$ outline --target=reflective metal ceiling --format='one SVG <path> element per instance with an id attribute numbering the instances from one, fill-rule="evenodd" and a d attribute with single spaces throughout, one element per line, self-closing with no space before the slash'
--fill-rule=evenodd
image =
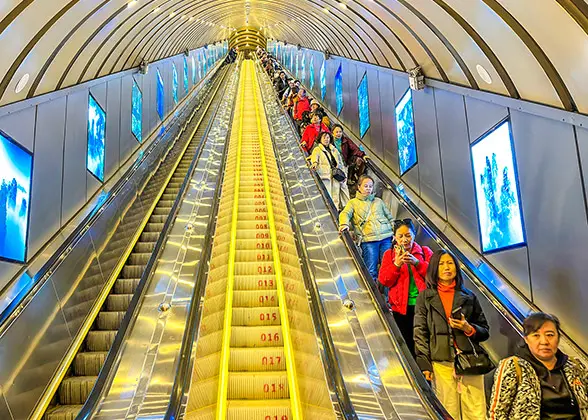
<path id="1" fill-rule="evenodd" d="M 421 64 L 427 77 L 584 113 L 588 112 L 588 84 L 585 80 L 588 69 L 588 4 L 583 0 L 204 0 L 1 0 L 0 8 L 0 105 L 31 97 L 136 66 L 144 58 L 149 62 L 215 41 L 229 38 L 233 29 L 248 26 L 260 28 L 264 36 L 403 71 Z"/>

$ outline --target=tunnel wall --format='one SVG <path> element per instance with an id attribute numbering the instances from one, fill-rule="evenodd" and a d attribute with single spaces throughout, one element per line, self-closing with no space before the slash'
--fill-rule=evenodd
<path id="1" fill-rule="evenodd" d="M 489 265 L 499 272 L 530 301 L 542 310 L 554 313 L 560 317 L 565 331 L 581 348 L 588 349 L 588 313 L 585 309 L 588 299 L 585 274 L 588 237 L 588 223 L 585 185 L 588 181 L 588 133 L 585 116 L 522 101 L 433 81 L 423 90 L 413 92 L 413 101 L 418 163 L 400 179 L 444 221 L 456 230 L 479 254 L 478 264 Z M 469 145 L 506 118 L 510 117 L 526 238 L 525 246 L 482 256 L 476 209 L 474 180 Z M 357 88 L 366 72 L 368 79 L 370 117 L 371 125 L 362 140 L 369 154 L 377 155 L 394 174 L 399 175 L 395 106 L 409 86 L 407 74 L 396 71 L 339 57 L 331 57 L 326 62 L 326 95 L 323 102 L 332 114 L 337 115 L 334 79 L 338 66 L 342 65 L 344 106 L 338 119 L 359 139 L 359 121 Z M 280 45 L 305 57 L 306 71 L 302 83 L 310 87 L 310 71 L 314 71 L 314 85 L 311 96 L 321 99 L 320 70 L 324 60 L 323 52 Z M 309 63 L 313 55 L 314 69 L 309 69 Z"/>
<path id="2" fill-rule="evenodd" d="M 142 133 L 143 144 L 153 140 L 163 125 L 156 108 L 157 70 L 161 73 L 164 84 L 164 122 L 174 111 L 177 106 L 172 98 L 172 62 L 176 67 L 178 74 L 178 105 L 186 95 L 183 85 L 184 54 L 151 63 L 147 75 L 140 74 L 137 69 L 129 70 L 46 95 L 9 105 L 0 108 L 0 130 L 33 154 L 33 170 L 28 240 L 27 260 L 29 260 L 89 202 L 104 185 L 86 169 L 88 109 L 88 100 L 90 93 L 106 113 L 104 184 L 114 176 L 118 169 L 142 146 L 131 132 L 131 111 L 133 79 L 137 83 L 143 94 Z M 23 265 L 0 260 L 0 291 L 23 266 Z M 197 70 L 195 85 L 192 76 L 192 55 L 195 59 L 196 66 L 200 66 L 198 59 L 205 47 L 191 51 L 188 60 L 188 93 L 206 76 L 202 70 L 200 78 Z"/>

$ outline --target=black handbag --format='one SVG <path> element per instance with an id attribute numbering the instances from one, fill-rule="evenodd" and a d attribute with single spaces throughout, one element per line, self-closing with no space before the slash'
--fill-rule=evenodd
<path id="1" fill-rule="evenodd" d="M 491 371 L 496 367 L 490 359 L 488 355 L 484 350 L 476 351 L 475 347 L 471 340 L 467 337 L 472 347 L 472 352 L 465 353 L 458 348 L 455 339 L 454 339 L 456 354 L 454 360 L 455 373 L 458 375 L 468 376 L 473 375 L 483 375 Z"/>
<path id="2" fill-rule="evenodd" d="M 339 182 L 341 182 L 345 180 L 346 179 L 346 175 L 344 171 L 337 167 L 336 160 L 328 148 L 326 152 L 325 150 L 324 152 L 328 159 L 331 166 L 331 174 L 332 178 Z"/>

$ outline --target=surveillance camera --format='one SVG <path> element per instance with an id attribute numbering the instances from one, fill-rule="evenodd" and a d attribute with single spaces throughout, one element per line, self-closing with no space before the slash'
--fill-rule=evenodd
<path id="1" fill-rule="evenodd" d="M 146 75 L 148 72 L 149 65 L 148 64 L 145 60 L 142 60 L 139 66 L 139 71 L 141 74 Z"/>

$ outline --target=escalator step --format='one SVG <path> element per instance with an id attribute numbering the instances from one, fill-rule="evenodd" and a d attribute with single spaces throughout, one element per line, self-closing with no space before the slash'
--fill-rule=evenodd
<path id="1" fill-rule="evenodd" d="M 235 372 L 251 372 L 274 371 L 281 371 L 286 370 L 284 351 L 284 347 L 266 347 L 264 348 L 230 348 L 230 355 L 229 370 Z"/>
<path id="2" fill-rule="evenodd" d="M 127 311 L 112 311 L 114 312 L 106 311 L 102 311 L 98 314 L 97 323 L 97 328 L 100 330 L 118 330 L 123 319 Z M 121 296 L 126 296 L 125 294 Z"/>
<path id="3" fill-rule="evenodd" d="M 145 227 L 144 232 L 157 232 L 158 234 L 161 233 L 164 227 L 164 223 L 147 223 Z"/>
<path id="4" fill-rule="evenodd" d="M 281 326 L 254 326 L 250 327 L 238 326 L 233 326 L 232 329 L 230 347 L 268 347 L 283 346 L 283 341 Z"/>
<path id="5" fill-rule="evenodd" d="M 142 275 L 144 269 L 144 265 L 125 265 L 123 268 L 122 273 L 122 277 L 128 279 L 140 278 Z M 141 236 L 142 236 L 146 234 L 142 234 Z"/>
<path id="6" fill-rule="evenodd" d="M 264 307 L 260 308 L 242 307 L 233 307 L 232 314 L 232 325 L 237 326 L 252 326 L 275 325 L 280 325 L 280 316 L 278 307 Z"/>
<path id="7" fill-rule="evenodd" d="M 115 330 L 109 331 L 93 330 L 89 331 L 85 341 L 88 350 L 92 352 L 99 352 L 108 351 L 113 343 L 117 333 Z"/>
<path id="8" fill-rule="evenodd" d="M 127 261 L 127 264 L 135 265 L 139 265 L 146 266 L 151 256 L 151 252 L 132 252 Z"/>
<path id="9" fill-rule="evenodd" d="M 155 243 L 149 242 L 137 242 L 134 247 L 133 252 L 144 253 L 151 253 L 155 247 Z"/>
<path id="10" fill-rule="evenodd" d="M 167 215 L 152 215 L 149 220 L 150 223 L 165 223 L 165 222 L 167 219 Z"/>
<path id="11" fill-rule="evenodd" d="M 66 406 L 58 406 L 50 408 L 44 415 L 44 420 L 76 420 L 78 413 L 82 410 L 83 405 L 68 405 Z"/>
<path id="12" fill-rule="evenodd" d="M 122 311 L 126 312 L 131 301 L 133 297 L 133 294 L 112 294 L 107 297 L 106 304 L 107 311 L 117 312 Z"/>
<path id="13" fill-rule="evenodd" d="M 96 376 L 80 376 L 78 377 L 70 377 L 63 380 L 59 388 L 59 401 L 61 405 L 75 405 L 84 404 L 88 397 L 98 377 Z"/>
<path id="14" fill-rule="evenodd" d="M 107 356 L 107 352 L 81 352 L 76 355 L 74 362 L 74 370 L 75 376 L 98 376 L 100 370 Z"/>
<path id="15" fill-rule="evenodd" d="M 251 290 L 234 290 L 233 307 L 268 307 L 277 306 L 278 303 L 277 290 L 265 290 L 261 291 Z M 239 277 L 235 282 L 236 284 L 240 282 Z"/>
<path id="16" fill-rule="evenodd" d="M 115 281 L 114 287 L 114 293 L 119 294 L 125 294 L 134 293 L 134 291 L 138 285 L 141 279 L 139 278 L 120 278 Z"/>
<path id="17" fill-rule="evenodd" d="M 248 400 L 253 399 L 280 399 L 289 398 L 289 391 L 286 371 L 279 371 L 275 372 L 230 372 L 229 375 L 227 399 L 244 399 Z"/>
<path id="18" fill-rule="evenodd" d="M 291 403 L 289 399 L 273 399 L 271 400 L 234 400 L 228 401 L 227 418 L 231 420 L 256 419 L 291 419 Z"/>

